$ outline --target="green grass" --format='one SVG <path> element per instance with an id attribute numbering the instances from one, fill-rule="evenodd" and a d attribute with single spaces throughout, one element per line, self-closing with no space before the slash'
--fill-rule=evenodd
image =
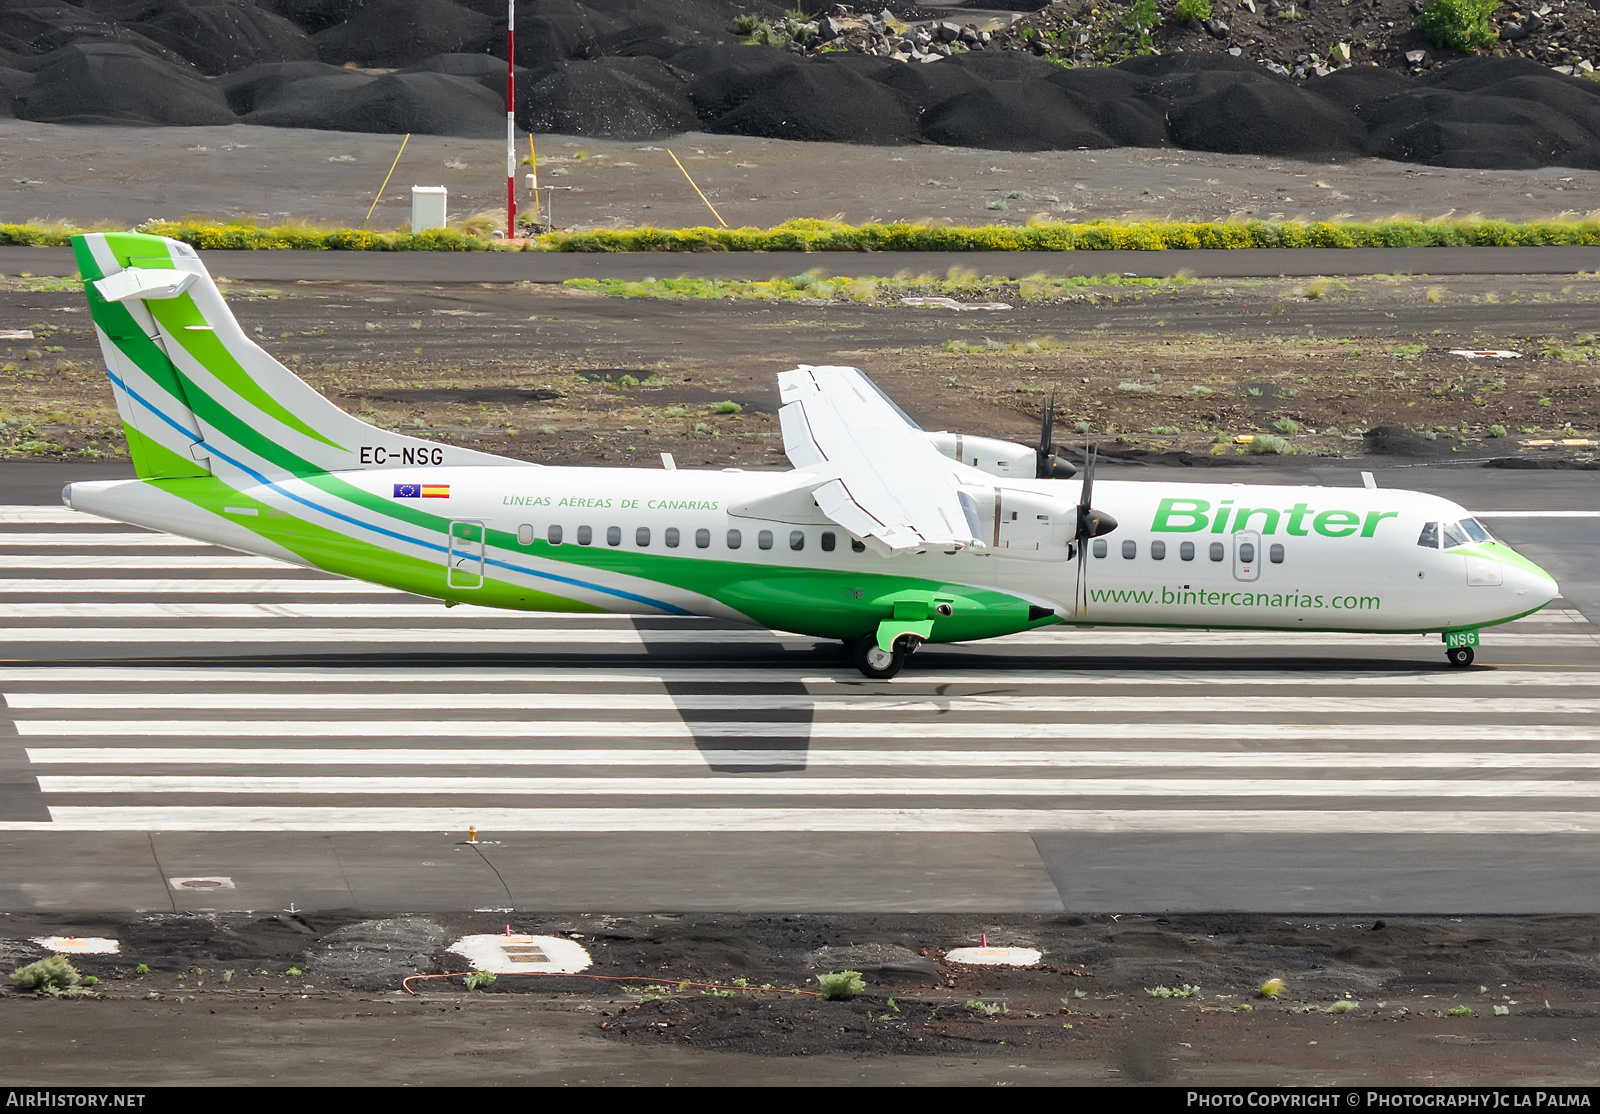
<path id="1" fill-rule="evenodd" d="M 847 1000 L 855 997 L 865 989 L 865 983 L 858 971 L 846 971 L 821 974 L 815 976 L 820 987 L 818 997 L 823 1000 Z"/>
<path id="2" fill-rule="evenodd" d="M 75 986 L 80 982 L 81 976 L 64 955 L 53 955 L 22 967 L 12 972 L 12 977 L 20 990 L 40 992 L 55 992 Z"/>
<path id="3" fill-rule="evenodd" d="M 1600 245 L 1600 219 L 1515 222 L 1482 218 L 1327 222 L 1250 220 L 1208 222 L 1099 220 L 1082 223 L 1042 220 L 1022 225 L 963 226 L 913 223 L 853 225 L 803 217 L 768 228 L 607 229 L 548 233 L 535 239 L 530 249 L 574 252 L 829 251 L 1055 251 L 1353 247 L 1404 247 Z M 286 250 L 445 251 L 485 250 L 495 246 L 486 234 L 453 228 L 411 232 L 383 232 L 293 224 L 262 226 L 243 222 L 147 221 L 139 230 L 178 239 L 202 250 Z M 49 224 L 0 224 L 0 245 L 63 246 L 83 228 L 64 222 Z"/>

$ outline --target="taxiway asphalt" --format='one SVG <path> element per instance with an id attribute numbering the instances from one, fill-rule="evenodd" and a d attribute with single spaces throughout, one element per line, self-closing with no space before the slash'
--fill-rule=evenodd
<path id="1" fill-rule="evenodd" d="M 1225 278 L 1390 275 L 1462 276 L 1483 275 L 1563 275 L 1600 270 L 1600 247 L 1555 246 L 1547 247 L 1500 247 L 1019 252 L 925 252 L 701 253 L 206 251 L 201 256 L 212 275 L 236 281 L 330 281 L 404 283 L 558 283 L 575 278 L 642 279 L 686 276 L 706 279 L 761 280 L 820 268 L 829 275 L 880 277 L 903 273 L 945 275 L 952 267 L 1013 279 L 1038 274 L 1076 277 L 1111 274 L 1164 279 L 1181 272 L 1202 278 Z M 0 246 L 0 275 L 74 276 L 78 271 L 70 249 Z"/>
<path id="2" fill-rule="evenodd" d="M 1554 573 L 1565 593 L 1547 612 L 1486 633 L 1477 669 L 1447 670 L 1437 638 L 1140 631 L 1044 631 L 972 646 L 926 648 L 893 683 L 865 682 L 832 643 L 699 621 L 509 614 L 458 608 L 94 519 L 62 508 L 55 494 L 88 466 L 0 465 L 0 696 L 0 909 L 114 912 L 220 909 L 611 909 L 709 911 L 1093 911 L 1592 912 L 1600 910 L 1600 730 L 1600 524 L 1595 473 L 1444 467 L 1376 469 L 1379 484 L 1437 491 L 1488 513 L 1492 529 Z M 1357 468 L 1281 465 L 1249 479 L 1359 486 Z"/>

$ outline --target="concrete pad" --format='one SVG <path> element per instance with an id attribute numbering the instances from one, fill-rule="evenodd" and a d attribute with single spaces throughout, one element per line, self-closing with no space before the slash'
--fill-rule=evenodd
<path id="1" fill-rule="evenodd" d="M 328 834 L 276 833 L 269 838 L 247 832 L 189 833 L 156 833 L 151 836 L 171 897 L 172 907 L 179 911 L 352 908 L 355 902 L 331 838 Z M 232 888 L 189 889 L 171 886 L 171 878 L 224 877 L 234 882 Z"/>
<path id="2" fill-rule="evenodd" d="M 61 833 L 47 832 L 0 832 L 0 861 L 8 867 L 0 877 L 0 910 L 19 911 L 172 912 L 175 907 L 154 854 L 151 838 L 146 833 Z"/>
<path id="3" fill-rule="evenodd" d="M 1064 907 L 1044 865 L 1028 836 L 999 834 L 925 835 L 837 833 L 769 833 L 719 834 L 603 833 L 577 836 L 507 835 L 501 845 L 482 848 L 506 882 L 516 908 L 599 908 L 641 910 L 774 912 L 833 911 L 1059 911 Z"/>
<path id="4" fill-rule="evenodd" d="M 1600 836 L 1309 836 L 1190 834 L 1164 835 L 1071 834 L 1034 836 L 1041 855 L 1058 887 L 1063 905 L 1074 912 L 1280 912 L 1529 914 L 1600 912 Z"/>

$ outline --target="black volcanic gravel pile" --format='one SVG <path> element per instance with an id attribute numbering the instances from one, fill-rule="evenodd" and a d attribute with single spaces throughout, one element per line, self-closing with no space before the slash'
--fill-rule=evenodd
<path id="1" fill-rule="evenodd" d="M 1470 168 L 1600 167 L 1600 83 L 1519 56 L 1476 56 L 1401 70 L 1361 64 L 1303 78 L 1224 51 L 1187 50 L 1134 58 L 1117 66 L 1065 68 L 1004 37 L 922 63 L 858 52 L 743 45 L 732 27 L 742 11 L 776 20 L 782 11 L 772 0 L 531 0 L 518 8 L 519 124 L 527 130 L 623 139 L 655 137 L 686 131 L 881 145 L 924 143 L 1021 151 L 1166 145 L 1226 153 L 1339 158 L 1361 156 Z M 504 4 L 499 0 L 11 0 L 0 12 L 0 114 L 41 122 L 206 125 L 233 122 L 348 131 L 489 136 L 504 128 Z"/>

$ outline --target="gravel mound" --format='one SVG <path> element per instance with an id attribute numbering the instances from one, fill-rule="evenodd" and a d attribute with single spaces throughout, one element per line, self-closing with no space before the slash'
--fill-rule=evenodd
<path id="1" fill-rule="evenodd" d="M 646 56 L 627 58 L 605 58 L 592 62 L 562 62 L 529 88 L 518 87 L 518 125 L 533 131 L 624 139 L 653 138 L 693 129 L 699 125 L 684 82 L 657 58 Z"/>
<path id="2" fill-rule="evenodd" d="M 1171 48 L 1110 67 L 1056 65 L 1085 52 L 1082 26 L 1067 38 L 978 37 L 972 27 L 922 26 L 914 62 L 901 49 L 910 30 L 888 38 L 879 14 L 838 15 L 807 22 L 805 45 L 745 45 L 731 27 L 742 11 L 786 25 L 779 0 L 523 0 L 518 15 L 519 124 L 532 130 L 611 138 L 653 138 L 685 131 L 877 145 L 924 143 L 1018 151 L 1129 146 L 1315 158 L 1360 155 L 1463 168 L 1600 167 L 1600 86 L 1525 57 L 1481 57 L 1335 69 L 1328 59 L 1233 56 L 1222 46 L 1229 31 L 1167 28 Z M 503 130 L 502 0 L 81 0 L 81 4 L 20 1 L 0 10 L 0 113 L 39 121 L 157 124 L 249 123 L 328 130 L 490 136 Z M 1283 47 L 1281 22 L 1232 7 L 1228 18 Z M 1543 36 L 1587 15 L 1565 8 L 1550 24 Z M 1066 20 L 1053 6 L 1028 19 Z"/>
<path id="3" fill-rule="evenodd" d="M 749 135 L 782 139 L 888 145 L 913 142 L 917 134 L 904 102 L 891 90 L 857 72 L 849 65 L 793 65 L 750 76 L 746 83 L 749 92 L 730 110 L 707 120 L 704 110 L 700 116 L 705 130 L 714 133 Z"/>
<path id="4" fill-rule="evenodd" d="M 257 7 L 232 3 L 189 3 L 181 1 L 161 5 L 165 10 L 134 25 L 141 33 L 193 63 L 201 72 L 211 75 L 226 73 L 264 62 L 316 59 L 317 53 L 308 33 L 283 17 Z"/>
<path id="5" fill-rule="evenodd" d="M 1116 145 L 1060 88 L 1044 82 L 994 81 L 970 93 L 950 99 L 927 112 L 922 123 L 922 135 L 930 140 L 944 145 L 1026 151 L 1079 148 L 1104 148 Z"/>
<path id="6" fill-rule="evenodd" d="M 387 134 L 409 133 L 471 137 L 503 136 L 505 128 L 505 100 L 472 79 L 439 73 L 419 72 L 375 76 L 351 72 L 351 77 L 328 74 L 292 79 L 259 91 L 266 94 L 243 120 L 251 124 Z"/>
<path id="7" fill-rule="evenodd" d="M 191 126 L 233 123 L 235 118 L 221 90 L 198 75 L 192 68 L 178 66 L 123 43 L 83 42 L 52 52 L 41 61 L 32 84 L 16 100 L 18 118 L 51 123 L 129 124 Z"/>
<path id="8" fill-rule="evenodd" d="M 364 990 L 397 989 L 404 977 L 433 970 L 433 956 L 450 938 L 444 926 L 431 919 L 413 916 L 360 922 L 340 928 L 322 937 L 308 955 L 313 976 L 330 979 Z"/>
<path id="9" fill-rule="evenodd" d="M 346 19 L 315 35 L 316 50 L 324 61 L 336 64 L 351 62 L 370 67 L 400 67 L 440 53 L 485 51 L 490 45 L 495 21 L 452 0 L 370 0 Z"/>

